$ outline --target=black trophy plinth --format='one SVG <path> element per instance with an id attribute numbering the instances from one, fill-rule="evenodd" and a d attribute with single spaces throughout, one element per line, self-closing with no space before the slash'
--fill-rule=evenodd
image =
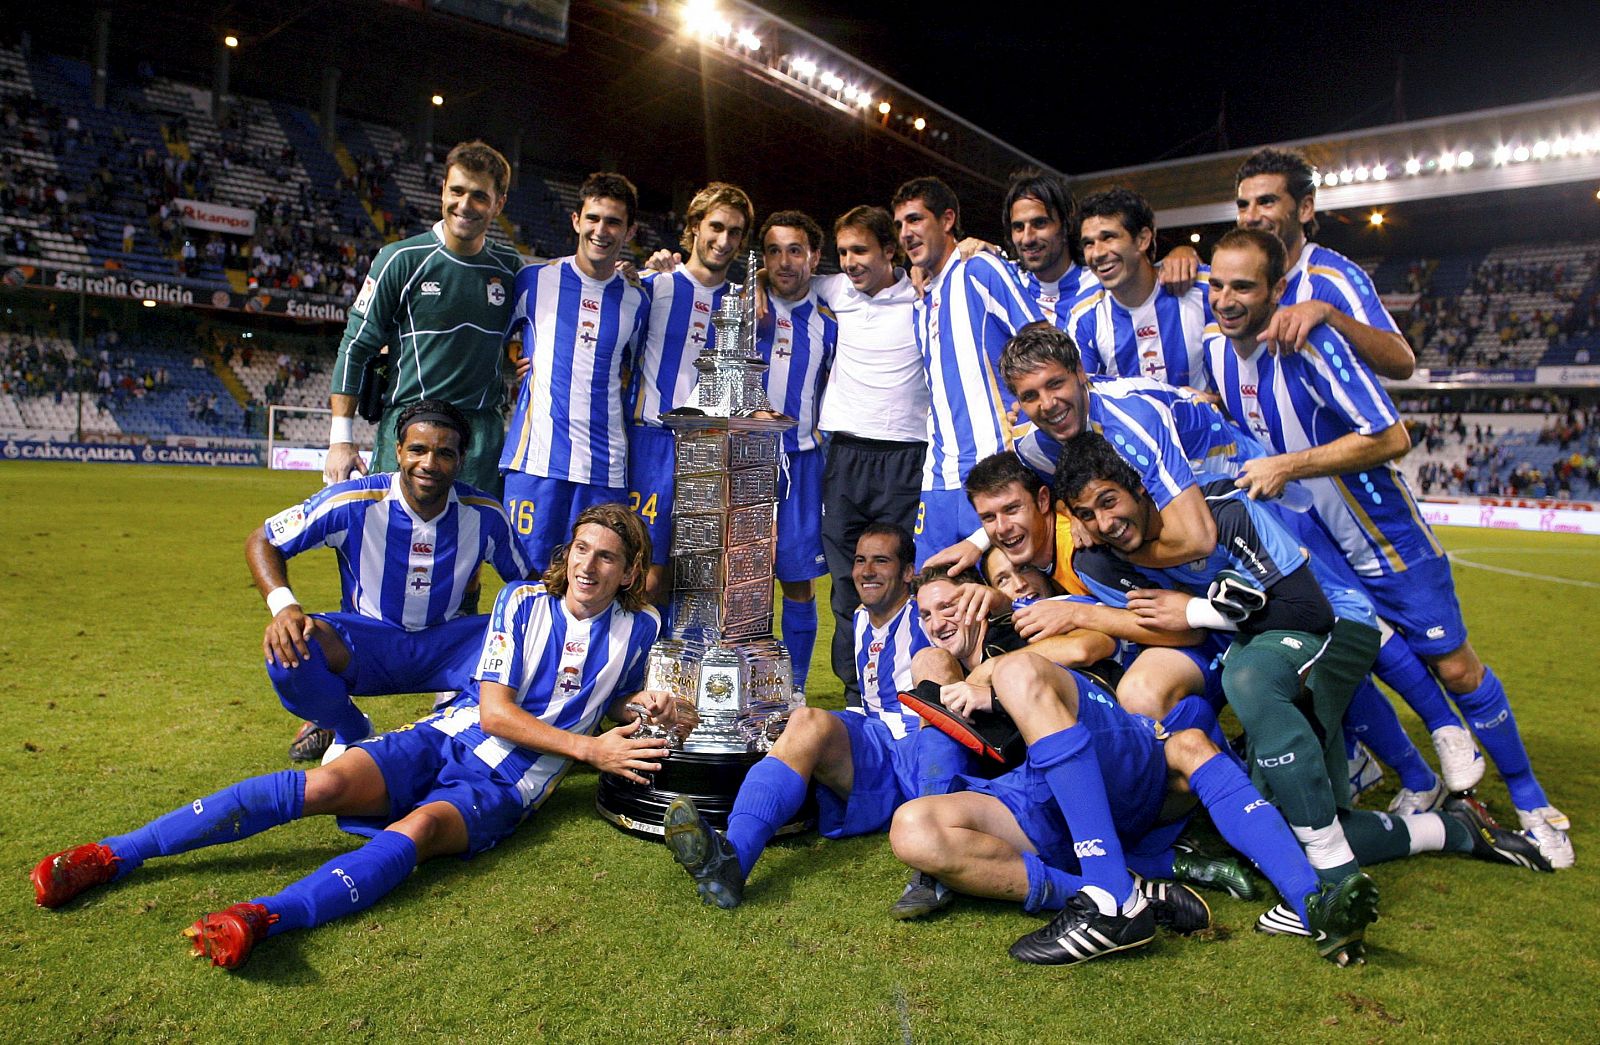
<path id="1" fill-rule="evenodd" d="M 601 775 L 595 801 L 597 813 L 615 826 L 634 837 L 661 842 L 666 808 L 675 797 L 688 796 L 709 823 L 719 830 L 725 830 L 736 793 L 748 770 L 764 756 L 758 753 L 740 753 L 673 751 L 649 785 L 641 785 L 609 773 Z M 779 836 L 797 835 L 816 826 L 816 806 L 810 794 L 796 817 L 777 832 Z"/>

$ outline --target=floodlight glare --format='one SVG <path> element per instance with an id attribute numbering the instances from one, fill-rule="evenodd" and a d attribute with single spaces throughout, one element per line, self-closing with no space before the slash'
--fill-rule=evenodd
<path id="1" fill-rule="evenodd" d="M 1501 143 L 1494 151 L 1493 156 L 1493 162 L 1497 165 L 1502 165 L 1510 161 L 1511 155 L 1511 147 Z"/>
<path id="2" fill-rule="evenodd" d="M 1314 187 L 1320 187 L 1323 182 L 1323 178 L 1321 172 L 1317 170 L 1313 170 L 1311 177 L 1312 183 Z"/>
<path id="3" fill-rule="evenodd" d="M 1373 211 L 1369 217 L 1369 223 L 1374 227 L 1378 227 L 1384 224 L 1385 218 L 1382 212 L 1378 211 Z"/>
<path id="4" fill-rule="evenodd" d="M 1365 165 L 1357 167 L 1354 172 L 1355 180 L 1359 182 L 1364 182 L 1368 180 L 1371 172 Z"/>
<path id="5" fill-rule="evenodd" d="M 1189 237 L 1189 241 L 1194 244 L 1198 244 L 1202 238 L 1198 232 L 1192 232 Z"/>
<path id="6" fill-rule="evenodd" d="M 801 58 L 793 61 L 791 67 L 794 72 L 799 76 L 803 78 L 808 78 L 815 74 L 817 70 L 817 66 L 815 62 L 808 59 Z"/>
<path id="7" fill-rule="evenodd" d="M 1534 144 L 1532 151 L 1532 156 L 1536 159 L 1543 159 L 1549 156 L 1551 152 L 1551 142 L 1541 139 Z"/>
<path id="8" fill-rule="evenodd" d="M 227 48 L 234 49 L 239 46 L 239 40 L 237 36 L 232 34 L 228 34 L 223 39 L 223 43 Z"/>
<path id="9" fill-rule="evenodd" d="M 1420 173 L 1422 168 L 1422 161 L 1414 157 L 1407 160 L 1405 164 L 1405 172 L 1409 175 L 1416 175 Z"/>
<path id="10" fill-rule="evenodd" d="M 435 106 L 442 106 L 444 103 L 444 98 L 438 94 L 433 94 L 431 97 L 431 104 Z"/>
<path id="11" fill-rule="evenodd" d="M 1456 157 L 1454 153 L 1446 152 L 1439 157 L 1439 165 L 1441 169 L 1448 171 L 1454 169 L 1456 162 Z"/>
<path id="12" fill-rule="evenodd" d="M 1529 159 L 1530 155 L 1530 150 L 1525 146 L 1517 146 L 1512 153 L 1512 159 L 1516 162 L 1523 162 Z"/>
<path id="13" fill-rule="evenodd" d="M 923 131 L 926 127 L 926 120 L 920 116 L 914 119 L 913 124 L 914 128 L 918 131 Z"/>
<path id="14" fill-rule="evenodd" d="M 1457 166 L 1464 169 L 1473 165 L 1475 157 L 1473 153 L 1467 150 L 1462 150 L 1456 158 Z"/>
<path id="15" fill-rule="evenodd" d="M 891 104 L 886 100 L 879 103 L 878 108 L 879 113 L 886 116 L 891 112 Z"/>
<path id="16" fill-rule="evenodd" d="M 1384 181 L 1388 176 L 1387 166 L 1381 163 L 1374 166 L 1372 170 L 1372 179 L 1375 181 Z"/>

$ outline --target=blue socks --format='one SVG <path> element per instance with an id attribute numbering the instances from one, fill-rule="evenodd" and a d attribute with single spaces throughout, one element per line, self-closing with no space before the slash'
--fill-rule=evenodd
<path id="1" fill-rule="evenodd" d="M 296 929 L 310 928 L 343 916 L 365 910 L 404 881 L 417 863 L 417 851 L 411 839 L 396 831 L 384 830 L 359 849 L 335 858 L 274 896 L 260 897 L 254 900 L 279 915 L 279 921 L 268 929 L 269 936 Z"/>
<path id="2" fill-rule="evenodd" d="M 1424 663 L 1398 634 L 1390 634 L 1380 648 L 1373 672 L 1409 705 L 1420 718 L 1429 732 L 1445 726 L 1461 724 L 1445 697 L 1440 685 Z"/>
<path id="3" fill-rule="evenodd" d="M 1118 905 L 1130 898 L 1133 888 L 1107 798 L 1089 728 L 1081 723 L 1039 739 L 1028 747 L 1027 761 L 1042 774 L 1070 828 L 1084 884 L 1104 889 Z"/>
<path id="4" fill-rule="evenodd" d="M 304 803 L 305 771 L 288 770 L 246 779 L 164 815 L 127 834 L 102 840 L 122 861 L 117 867 L 118 877 L 127 874 L 151 857 L 173 855 L 212 845 L 236 841 L 301 817 Z"/>
<path id="5" fill-rule="evenodd" d="M 1190 785 L 1226 842 L 1249 859 L 1272 883 L 1306 924 L 1304 898 L 1319 889 L 1319 879 L 1307 860 L 1298 841 L 1274 806 L 1267 802 L 1236 763 L 1223 752 L 1210 759 L 1191 774 Z"/>
<path id="6" fill-rule="evenodd" d="M 311 654 L 293 669 L 267 661 L 266 670 L 283 706 L 291 712 L 324 728 L 333 729 L 338 742 L 347 744 L 364 739 L 371 733 L 371 723 L 350 698 L 348 684 L 331 670 L 319 643 L 314 638 L 307 643 Z"/>
<path id="7" fill-rule="evenodd" d="M 1085 883 L 1084 879 L 1045 864 L 1036 853 L 1024 851 L 1021 855 L 1027 874 L 1028 894 L 1023 904 L 1024 910 L 1032 914 L 1040 914 L 1062 910 L 1067 900 L 1081 890 Z"/>
<path id="8" fill-rule="evenodd" d="M 1513 714 L 1502 685 L 1491 669 L 1485 666 L 1483 678 L 1477 689 L 1465 694 L 1453 694 L 1457 704 L 1466 715 L 1469 726 L 1503 778 L 1516 807 L 1525 810 L 1537 809 L 1550 803 L 1534 775 Z"/>
<path id="9" fill-rule="evenodd" d="M 783 643 L 790 653 L 795 687 L 804 690 L 812 660 L 818 629 L 818 613 L 815 599 L 796 601 L 785 597 L 782 601 L 782 613 L 781 624 Z"/>
<path id="10" fill-rule="evenodd" d="M 1369 678 L 1355 690 L 1345 716 L 1347 737 L 1351 735 L 1367 744 L 1382 762 L 1397 771 L 1403 786 L 1417 792 L 1428 791 L 1436 785 L 1437 777 L 1414 745 L 1400 722 L 1393 706 Z"/>
<path id="11" fill-rule="evenodd" d="M 790 820 L 803 804 L 807 791 L 807 783 L 797 772 L 776 757 L 768 756 L 751 767 L 738 791 L 729 819 L 726 837 L 738 856 L 743 874 L 747 877 L 764 849 L 778 829 Z"/>

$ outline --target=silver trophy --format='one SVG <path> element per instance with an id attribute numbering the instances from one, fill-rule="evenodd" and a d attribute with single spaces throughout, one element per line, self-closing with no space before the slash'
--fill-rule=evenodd
<path id="1" fill-rule="evenodd" d="M 602 777 L 596 802 L 602 815 L 627 831 L 659 839 L 665 806 L 676 794 L 689 793 L 712 822 L 724 821 L 744 772 L 768 750 L 804 696 L 795 692 L 789 652 L 773 638 L 773 576 L 781 435 L 798 422 L 773 410 L 764 393 L 767 365 L 758 354 L 753 283 L 759 257 L 748 254 L 746 284 L 737 294 L 729 292 L 712 318 L 714 337 L 697 358 L 696 405 L 661 415 L 662 423 L 674 432 L 676 453 L 670 562 L 673 574 L 672 631 L 650 649 L 645 686 L 677 695 L 680 723 L 670 731 L 645 727 L 667 738 L 674 751 L 651 786 L 643 787 L 610 775 Z M 800 821 L 785 830 L 802 830 L 809 824 Z"/>

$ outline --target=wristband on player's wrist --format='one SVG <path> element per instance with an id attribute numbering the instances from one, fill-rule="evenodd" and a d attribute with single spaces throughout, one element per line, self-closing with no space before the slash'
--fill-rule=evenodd
<path id="1" fill-rule="evenodd" d="M 1238 631 L 1238 624 L 1231 620 L 1215 607 L 1211 601 L 1205 598 L 1193 597 L 1185 606 L 1186 621 L 1191 628 L 1225 631 Z"/>
<path id="2" fill-rule="evenodd" d="M 299 602 L 290 588 L 286 586 L 280 586 L 273 589 L 266 596 L 267 607 L 274 617 L 291 605 L 298 606 Z"/>
<path id="3" fill-rule="evenodd" d="M 329 443 L 330 447 L 339 443 L 354 443 L 354 418 L 335 415 L 331 418 L 330 425 Z"/>

